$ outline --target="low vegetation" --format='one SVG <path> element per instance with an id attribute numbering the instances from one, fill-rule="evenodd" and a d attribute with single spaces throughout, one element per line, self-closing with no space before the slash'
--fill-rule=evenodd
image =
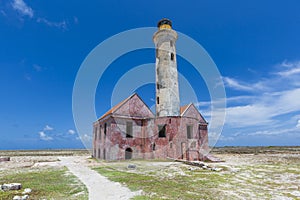
<path id="1" fill-rule="evenodd" d="M 0 174 L 0 184 L 17 182 L 22 184 L 23 189 L 19 191 L 0 191 L 0 200 L 7 200 L 12 199 L 16 195 L 22 196 L 22 192 L 24 188 L 31 188 L 30 199 L 43 199 L 60 200 L 64 199 L 73 200 L 88 200 L 87 190 L 83 184 L 74 176 L 70 174 L 66 168 L 61 169 L 45 169 L 41 170 L 29 171 L 20 172 L 12 174 Z"/>
<path id="2" fill-rule="evenodd" d="M 240 149 L 229 148 L 236 153 L 226 153 L 221 149 L 222 152 L 217 156 L 227 161 L 223 163 L 207 163 L 213 167 L 222 168 L 222 171 L 218 172 L 187 165 L 176 162 L 142 161 L 137 160 L 117 162 L 105 162 L 101 161 L 101 166 L 93 169 L 113 181 L 119 182 L 127 186 L 133 191 L 142 190 L 142 195 L 134 198 L 135 199 L 224 199 L 228 200 L 241 199 L 300 199 L 300 159 L 299 148 L 287 149 L 283 149 L 272 147 L 252 149 L 241 149 L 243 153 L 238 153 Z M 136 165 L 136 169 L 127 169 L 128 164 Z"/>
<path id="3" fill-rule="evenodd" d="M 174 162 L 158 160 L 137 160 L 110 162 L 98 161 L 94 159 L 89 159 L 89 164 L 95 170 L 109 179 L 127 186 L 134 191 L 142 190 L 141 195 L 134 197 L 135 200 L 154 199 L 213 199 L 222 200 L 257 199 L 261 200 L 274 199 L 300 199 L 300 147 L 227 147 L 223 148 L 215 148 L 212 153 L 226 162 L 218 163 L 205 163 L 212 168 L 223 169 L 220 171 L 214 171 L 184 164 L 179 162 Z M 17 182 L 22 184 L 23 188 L 32 188 L 30 199 L 65 200 L 88 200 L 88 193 L 86 187 L 66 169 L 58 165 L 58 159 L 57 155 L 81 155 L 82 159 L 86 159 L 89 154 L 84 151 L 65 151 L 31 151 L 27 152 L 23 151 L 0 151 L 0 155 L 11 156 L 11 162 L 0 162 L 0 184 Z M 0 200 L 7 200 L 11 199 L 16 195 L 21 195 L 23 190 L 19 191 L 0 192 Z M 129 164 L 137 167 L 132 167 L 128 168 Z"/>
<path id="4" fill-rule="evenodd" d="M 176 175 L 171 177 L 165 176 L 165 177 L 148 174 L 142 174 L 130 172 L 119 171 L 113 168 L 102 167 L 94 169 L 111 180 L 125 184 L 133 191 L 140 190 L 144 190 L 144 195 L 135 197 L 134 199 L 212 199 L 213 197 L 217 198 L 221 192 L 218 188 L 219 184 L 226 183 L 226 178 L 230 178 L 230 175 L 222 176 L 216 173 L 209 173 L 202 171 L 204 170 L 191 172 L 185 171 L 186 175 Z"/>

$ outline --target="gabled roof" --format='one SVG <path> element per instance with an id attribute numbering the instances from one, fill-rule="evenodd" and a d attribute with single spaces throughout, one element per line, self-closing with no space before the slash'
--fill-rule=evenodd
<path id="1" fill-rule="evenodd" d="M 201 120 L 206 123 L 207 123 L 203 116 L 202 115 L 199 111 L 192 102 L 191 104 L 190 102 L 190 104 L 182 106 L 180 109 L 180 115 L 183 116 L 186 114 L 189 109 L 193 107 L 199 115 L 200 116 L 200 120 Z"/>
<path id="2" fill-rule="evenodd" d="M 100 120 L 114 113 L 120 108 L 124 105 L 131 99 L 136 96 L 146 107 L 151 113 L 152 116 L 153 114 L 150 109 L 139 96 L 137 93 L 135 93 L 133 94 L 119 103 L 113 107 L 99 118 L 98 120 Z"/>
<path id="3" fill-rule="evenodd" d="M 102 119 L 111 114 L 115 111 L 120 107 L 123 105 L 131 98 L 135 95 L 137 94 L 135 93 L 133 94 L 119 103 L 113 107 L 99 118 L 100 119 Z"/>
<path id="4" fill-rule="evenodd" d="M 192 104 L 192 103 L 185 105 L 180 107 L 180 115 L 183 116 L 186 111 Z"/>

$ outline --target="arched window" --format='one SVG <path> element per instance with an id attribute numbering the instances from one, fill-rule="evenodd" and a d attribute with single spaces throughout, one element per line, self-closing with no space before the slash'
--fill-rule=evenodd
<path id="1" fill-rule="evenodd" d="M 131 159 L 132 159 L 132 152 L 133 152 L 131 148 L 126 148 L 125 153 L 125 158 L 126 160 Z"/>

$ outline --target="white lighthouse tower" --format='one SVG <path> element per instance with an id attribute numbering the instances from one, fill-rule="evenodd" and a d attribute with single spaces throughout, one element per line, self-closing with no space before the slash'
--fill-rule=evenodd
<path id="1" fill-rule="evenodd" d="M 180 116 L 180 102 L 178 84 L 178 76 L 176 56 L 176 47 L 177 33 L 172 28 L 172 22 L 168 19 L 163 19 L 158 22 L 158 31 L 154 33 L 153 39 L 156 49 L 156 117 L 175 116 Z"/>

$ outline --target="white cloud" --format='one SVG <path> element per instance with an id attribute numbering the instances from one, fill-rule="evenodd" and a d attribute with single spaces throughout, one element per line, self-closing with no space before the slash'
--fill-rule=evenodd
<path id="1" fill-rule="evenodd" d="M 215 132 L 209 132 L 208 137 L 209 137 L 208 142 L 209 140 L 209 145 L 212 146 L 214 146 L 217 142 L 218 141 L 232 141 L 234 140 L 234 136 L 225 136 L 221 134 L 219 134 Z"/>
<path id="2" fill-rule="evenodd" d="M 285 61 L 279 65 L 282 67 L 288 68 L 286 70 L 280 71 L 275 74 L 282 76 L 283 77 L 289 77 L 291 76 L 300 74 L 300 61 L 290 62 Z"/>
<path id="3" fill-rule="evenodd" d="M 279 66 L 288 68 L 293 66 L 292 62 L 287 62 L 289 61 L 285 60 L 283 62 L 279 64 Z"/>
<path id="4" fill-rule="evenodd" d="M 288 135 L 298 135 L 299 137 L 299 130 L 297 130 L 297 127 L 294 127 L 288 128 L 285 126 L 280 126 L 282 127 L 271 128 L 267 130 L 262 130 L 256 131 L 252 133 L 248 134 L 248 136 L 270 136 L 283 135 L 287 136 Z"/>
<path id="5" fill-rule="evenodd" d="M 294 87 L 300 87 L 300 80 L 299 82 L 300 76 L 300 61 L 289 62 L 285 61 L 276 67 L 280 69 L 276 72 L 272 74 L 274 74 L 276 75 L 275 79 L 276 79 L 279 86 L 287 88 Z M 280 84 L 282 85 L 279 85 Z"/>
<path id="6" fill-rule="evenodd" d="M 285 61 L 273 67 L 277 69 L 269 74 L 268 73 L 268 77 L 258 79 L 258 80 L 247 81 L 239 80 L 229 77 L 223 77 L 224 84 L 227 88 L 242 92 L 251 92 L 256 93 L 282 91 L 296 87 L 300 87 L 300 81 L 299 83 L 300 75 L 300 60 L 291 62 Z"/>
<path id="7" fill-rule="evenodd" d="M 29 16 L 31 19 L 34 15 L 34 13 L 33 9 L 28 6 L 27 5 L 23 0 L 13 0 L 12 4 L 11 4 L 14 10 L 18 11 L 18 12 L 24 16 Z"/>
<path id="8" fill-rule="evenodd" d="M 223 78 L 226 86 L 235 90 L 239 90 L 242 94 L 239 96 L 233 96 L 228 98 L 227 101 L 228 106 L 226 110 L 226 124 L 227 124 L 234 128 L 239 127 L 271 125 L 276 124 L 282 115 L 300 112 L 300 104 L 298 100 L 300 96 L 300 86 L 299 82 L 300 68 L 300 61 L 289 62 L 285 61 L 280 64 L 275 66 L 276 72 L 270 73 L 268 78 L 265 77 L 257 80 L 255 85 L 248 82 L 255 82 L 253 81 L 242 81 L 227 77 Z M 247 92 L 251 91 L 254 93 L 248 96 L 243 95 L 242 91 Z"/>
<path id="9" fill-rule="evenodd" d="M 223 78 L 223 79 L 225 83 L 226 86 L 236 90 L 249 91 L 253 91 L 253 87 L 248 86 L 240 83 L 236 80 L 232 78 L 226 77 Z"/>
<path id="10" fill-rule="evenodd" d="M 59 28 L 63 30 L 67 30 L 67 21 L 65 20 L 59 22 L 55 22 L 51 21 L 44 17 L 35 16 L 34 14 L 34 10 L 25 3 L 24 0 L 12 0 L 12 2 L 11 4 L 12 8 L 23 16 L 27 16 L 31 18 L 36 20 L 36 22 L 45 24 L 50 27 L 52 27 Z M 78 22 L 78 18 L 76 17 L 74 17 L 74 23 L 77 24 Z M 6 13 L 2 10 L 1 9 L 1 14 L 5 16 L 6 16 Z M 22 17 L 21 20 L 23 20 Z"/>
<path id="11" fill-rule="evenodd" d="M 296 128 L 300 128 L 300 120 L 298 120 L 296 127 Z"/>
<path id="12" fill-rule="evenodd" d="M 300 93 L 300 61 L 290 62 L 286 61 L 278 65 L 274 66 L 274 70 L 263 76 L 263 78 L 258 78 L 255 80 L 240 80 L 229 77 L 223 77 L 224 82 L 227 89 L 232 89 L 239 92 L 237 96 L 230 96 L 230 90 L 228 90 L 226 102 L 227 102 L 225 125 L 221 136 L 217 135 L 213 129 L 209 131 L 209 141 L 212 145 L 216 140 L 224 142 L 235 142 L 236 144 L 240 141 L 244 141 L 249 136 L 255 137 L 278 138 L 285 136 L 287 138 L 300 138 L 300 105 L 299 101 Z M 205 109 L 202 113 L 211 124 L 211 114 L 212 102 L 201 102 L 196 105 L 201 105 Z M 264 144 L 268 144 L 267 138 Z"/>
<path id="13" fill-rule="evenodd" d="M 44 131 L 40 131 L 39 133 L 40 139 L 45 141 L 49 141 L 53 140 L 53 138 L 47 135 Z"/>
<path id="14" fill-rule="evenodd" d="M 230 107 L 226 109 L 226 124 L 231 126 L 234 127 L 255 126 L 265 125 L 268 124 L 272 123 L 272 121 L 269 116 L 268 114 L 268 110 L 262 105 L 256 104 L 252 104 L 254 105 L 236 106 Z"/>
<path id="15" fill-rule="evenodd" d="M 70 129 L 69 128 L 68 133 L 72 135 L 76 133 L 74 130 Z"/>
<path id="16" fill-rule="evenodd" d="M 241 91 L 256 92 L 258 90 L 263 90 L 267 89 L 265 83 L 261 81 L 254 83 L 248 83 L 236 80 L 236 79 L 231 78 L 227 77 L 223 77 L 223 80 L 225 84 L 225 86 L 235 90 Z"/>
<path id="17" fill-rule="evenodd" d="M 52 131 L 54 128 L 48 125 L 46 125 L 43 130 L 46 131 Z"/>
<path id="18" fill-rule="evenodd" d="M 287 91 L 281 92 L 267 93 L 260 95 L 262 96 L 257 96 L 256 100 L 252 103 L 245 105 L 228 107 L 226 110 L 226 123 L 234 127 L 252 126 L 271 125 L 277 121 L 273 118 L 279 117 L 282 115 L 300 111 L 300 104 L 297 100 L 300 96 L 300 88 L 294 89 Z"/>
<path id="19" fill-rule="evenodd" d="M 278 74 L 285 77 L 290 76 L 296 74 L 300 74 L 300 66 L 299 68 L 295 68 L 288 70 L 280 72 Z"/>
<path id="20" fill-rule="evenodd" d="M 39 23 L 43 23 L 50 27 L 54 27 L 59 28 L 65 30 L 67 30 L 67 22 L 64 20 L 60 22 L 53 22 L 48 20 L 44 18 L 38 18 L 37 21 Z"/>

